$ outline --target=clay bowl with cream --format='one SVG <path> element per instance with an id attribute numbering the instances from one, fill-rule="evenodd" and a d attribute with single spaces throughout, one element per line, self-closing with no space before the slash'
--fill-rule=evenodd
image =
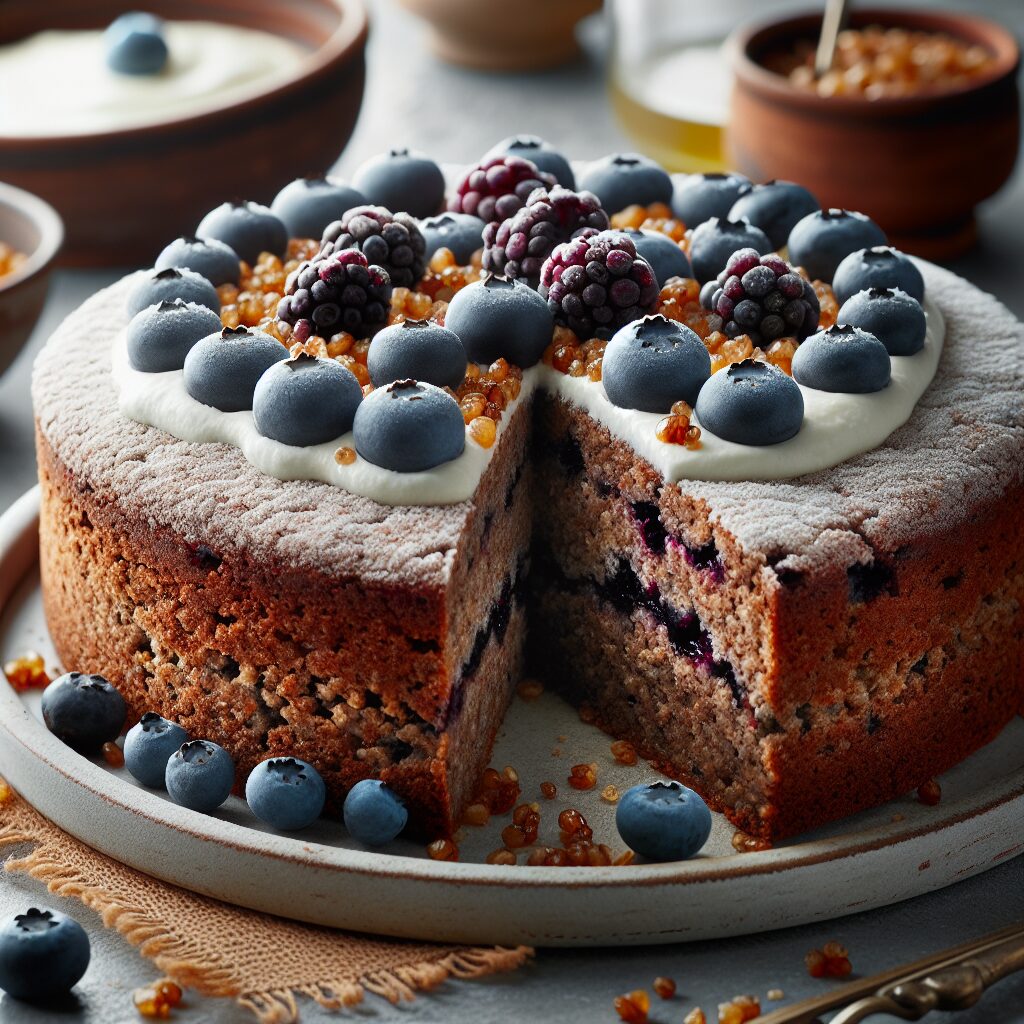
<path id="1" fill-rule="evenodd" d="M 896 245 L 927 258 L 946 259 L 968 248 L 975 239 L 974 206 L 998 190 L 1010 176 L 1019 151 L 1020 107 L 1017 77 L 1021 54 L 1014 38 L 999 25 L 972 15 L 887 9 L 854 11 L 850 23 L 853 29 L 876 25 L 944 34 L 987 51 L 991 59 L 966 81 L 870 98 L 859 92 L 823 96 L 794 84 L 773 69 L 780 54 L 792 51 L 802 41 L 817 39 L 822 15 L 804 15 L 741 27 L 730 40 L 735 80 L 726 138 L 727 150 L 735 167 L 755 180 L 788 179 L 807 185 L 823 205 L 855 209 L 874 217 Z"/>
<path id="2" fill-rule="evenodd" d="M 42 310 L 54 260 L 61 247 L 64 231 L 60 216 L 47 202 L 24 190 L 0 183 L 0 241 L 24 257 L 17 268 L 0 275 L 0 374 L 6 370 L 27 340 Z"/>
<path id="3" fill-rule="evenodd" d="M 61 260 L 72 265 L 119 265 L 152 261 L 163 244 L 195 226 L 203 214 L 230 196 L 268 202 L 280 187 L 297 176 L 324 171 L 335 161 L 349 139 L 359 111 L 364 88 L 367 17 L 361 0 L 147 0 L 145 9 L 171 22 L 212 22 L 258 30 L 292 40 L 302 48 L 293 68 L 267 79 L 266 89 L 257 82 L 240 99 L 155 121 L 87 134 L 0 134 L 0 178 L 36 193 L 54 205 L 64 219 L 68 238 Z M 45 29 L 103 29 L 119 15 L 139 7 L 130 0 L 53 0 L 41 6 L 36 0 L 5 0 L 0 25 L 0 46 L 26 38 Z M 31 102 L 31 85 L 26 82 L 23 102 Z"/>

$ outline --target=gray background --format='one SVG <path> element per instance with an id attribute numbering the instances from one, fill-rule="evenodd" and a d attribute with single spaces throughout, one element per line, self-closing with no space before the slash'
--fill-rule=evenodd
<path id="1" fill-rule="evenodd" d="M 868 974 L 1024 918 L 1024 857 L 949 889 L 887 909 L 824 924 L 724 942 L 616 950 L 540 951 L 534 963 L 513 974 L 479 982 L 450 982 L 432 995 L 395 1009 L 372 996 L 352 1015 L 358 1019 L 486 1024 L 519 1020 L 576 1022 L 615 1021 L 612 998 L 664 974 L 677 979 L 680 995 L 670 1003 L 654 1002 L 651 1021 L 678 1022 L 692 1005 L 701 1004 L 712 1021 L 716 1004 L 740 993 L 783 988 L 787 1002 L 820 992 L 827 983 L 809 979 L 803 968 L 803 953 L 834 938 L 848 944 L 857 974 Z M 598 23 L 585 26 L 587 56 L 570 67 L 530 77 L 474 74 L 440 64 L 425 51 L 423 27 L 388 0 L 374 0 L 367 96 L 357 130 L 338 167 L 347 174 L 365 158 L 391 145 L 408 144 L 451 162 L 472 161 L 501 136 L 525 130 L 552 139 L 572 157 L 586 159 L 629 146 L 606 105 L 601 65 L 602 31 Z M 61 1011 L 35 1009 L 5 997 L 0 1002 L 0 1023 L 63 1020 L 110 1024 L 140 1020 L 131 1005 L 131 990 L 158 976 L 155 970 L 115 933 L 104 931 L 94 914 L 72 900 L 54 900 L 34 881 L 16 875 L 0 877 L 0 916 L 19 911 L 32 903 L 59 904 L 90 930 L 94 961 L 73 1002 Z M 35 483 L 29 380 L 33 356 L 60 319 L 119 272 L 60 272 L 55 275 L 46 310 L 29 345 L 0 383 L 0 511 Z M 980 212 L 981 244 L 953 267 L 1024 316 L 1021 261 L 1024 256 L 1024 178 L 1020 175 Z M 974 1024 L 1005 1024 L 1024 1020 L 1023 974 L 993 990 L 977 1010 L 931 1018 Z M 252 1018 L 231 1003 L 191 998 L 175 1018 L 182 1021 L 243 1022 Z M 1024 29 L 1024 4 L 1019 0 L 989 0 L 962 6 L 995 14 L 1021 34 Z M 329 1019 L 317 1006 L 303 1006 L 305 1021 Z M 950 139 L 950 145 L 969 144 L 969 140 Z"/>

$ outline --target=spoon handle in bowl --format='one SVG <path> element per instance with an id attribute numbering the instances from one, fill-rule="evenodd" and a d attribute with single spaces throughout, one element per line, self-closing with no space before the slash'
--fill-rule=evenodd
<path id="1" fill-rule="evenodd" d="M 821 31 L 815 57 L 814 69 L 816 77 L 820 77 L 831 69 L 839 33 L 845 26 L 849 4 L 849 0 L 826 0 Z"/>

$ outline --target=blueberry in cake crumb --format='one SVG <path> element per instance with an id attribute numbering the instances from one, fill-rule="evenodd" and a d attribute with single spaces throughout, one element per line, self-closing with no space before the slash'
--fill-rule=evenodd
<path id="1" fill-rule="evenodd" d="M 661 862 L 687 859 L 696 855 L 709 839 L 712 823 L 710 811 L 703 799 L 692 790 L 675 781 L 658 782 L 634 786 L 621 795 L 616 811 L 616 826 L 622 838 L 630 848 L 648 860 Z"/>
<path id="2" fill-rule="evenodd" d="M 133 317 L 146 308 L 167 301 L 178 299 L 204 306 L 219 314 L 221 305 L 217 290 L 210 281 L 200 274 L 188 269 L 168 268 L 151 273 L 136 283 L 128 295 L 126 306 L 129 317 Z"/>
<path id="3" fill-rule="evenodd" d="M 89 964 L 91 953 L 88 935 L 77 921 L 57 911 L 32 907 L 22 913 L 9 916 L 0 925 L 0 987 L 8 996 L 31 1003 L 47 1003 L 66 995 L 84 975 Z"/>
<path id="4" fill-rule="evenodd" d="M 193 810 L 209 813 L 221 806 L 229 796 L 234 783 L 235 771 L 232 759 L 225 749 L 212 741 L 199 739 L 185 742 L 167 760 L 165 770 L 165 784 L 168 794 L 175 803 Z"/>
<path id="5" fill-rule="evenodd" d="M 246 783 L 245 794 L 248 805 L 256 817 L 282 832 L 304 829 L 314 822 L 322 813 L 326 797 L 326 787 L 319 772 L 305 761 L 292 757 L 274 757 L 259 763 L 250 774 Z"/>
<path id="6" fill-rule="evenodd" d="M 407 319 L 383 329 L 374 336 L 367 354 L 367 368 L 374 386 L 380 386 L 401 379 L 412 378 L 442 387 L 457 388 L 465 376 L 467 365 L 466 351 L 458 335 L 452 330 L 430 321 Z"/>
<path id="7" fill-rule="evenodd" d="M 201 238 L 213 238 L 224 242 L 234 250 L 240 258 L 250 264 L 255 264 L 261 252 L 269 252 L 277 256 L 285 256 L 289 238 L 286 226 L 268 207 L 251 201 L 233 201 L 224 203 L 205 214 L 194 234 Z"/>
<path id="8" fill-rule="evenodd" d="M 792 360 L 793 377 L 801 385 L 821 391 L 862 394 L 880 391 L 888 385 L 891 374 L 891 362 L 886 348 L 874 334 L 848 324 L 838 324 L 813 335 L 800 345 Z"/>
<path id="9" fill-rule="evenodd" d="M 722 369 L 711 376 L 701 389 L 694 408 L 701 426 L 722 439 L 741 444 L 760 446 L 778 444 L 798 434 L 803 419 L 804 401 L 798 385 L 791 377 L 769 363 L 747 359 Z"/>
<path id="10" fill-rule="evenodd" d="M 346 796 L 343 808 L 343 816 L 346 828 L 352 837 L 365 845 L 375 847 L 382 846 L 396 838 L 405 827 L 408 817 L 408 812 L 402 799 L 384 783 L 378 780 L 365 779 L 355 784 Z"/>
<path id="11" fill-rule="evenodd" d="M 675 176 L 671 206 L 673 213 L 689 227 L 694 228 L 713 217 L 728 219 L 732 208 L 738 198 L 751 188 L 751 180 L 737 173 L 698 173 Z"/>
<path id="12" fill-rule="evenodd" d="M 483 247 L 483 232 L 487 224 L 478 217 L 465 213 L 447 212 L 420 220 L 419 227 L 425 241 L 425 257 L 428 262 L 438 249 L 447 248 L 452 252 L 458 264 L 464 266 L 470 263 L 475 252 Z"/>
<path id="13" fill-rule="evenodd" d="M 297 178 L 280 189 L 272 202 L 270 209 L 284 224 L 291 238 L 320 238 L 328 224 L 342 217 L 349 209 L 366 204 L 368 200 L 360 191 L 342 182 L 325 175 Z"/>
<path id="14" fill-rule="evenodd" d="M 41 709 L 44 722 L 51 733 L 76 751 L 87 754 L 95 753 L 106 742 L 115 740 L 122 730 L 127 713 L 126 703 L 118 691 L 103 675 L 72 672 L 58 677 L 45 688 L 42 695 Z"/>
<path id="15" fill-rule="evenodd" d="M 524 283 L 495 275 L 486 275 L 483 279 L 459 290 L 449 303 L 444 326 L 458 335 L 470 361 L 488 365 L 501 357 L 524 369 L 535 364 L 541 357 L 551 340 L 554 324 L 548 302 Z M 513 322 L 515 326 L 514 332 L 508 329 Z"/>
<path id="16" fill-rule="evenodd" d="M 671 277 L 692 278 L 692 270 L 688 256 L 681 246 L 660 231 L 643 230 L 630 228 L 624 232 L 633 243 L 639 256 L 650 264 L 654 272 L 659 287 L 663 287 Z"/>
<path id="17" fill-rule="evenodd" d="M 534 135 L 513 135 L 499 142 L 486 153 L 484 159 L 496 156 L 510 155 L 524 158 L 530 161 L 541 171 L 554 175 L 558 184 L 568 189 L 575 189 L 575 176 L 568 159 L 544 140 Z"/>
<path id="18" fill-rule="evenodd" d="M 682 400 L 692 405 L 711 372 L 710 356 L 705 345 L 692 329 L 659 314 L 643 318 L 625 326 L 614 335 L 606 347 L 602 364 L 602 383 L 609 399 L 615 406 L 655 413 L 666 413 L 676 401 Z"/>
<path id="19" fill-rule="evenodd" d="M 927 330 L 927 321 L 922 308 L 916 299 L 900 289 L 871 287 L 854 295 L 842 303 L 838 315 L 838 322 L 861 328 L 878 338 L 891 356 L 912 356 L 923 348 Z"/>
<path id="20" fill-rule="evenodd" d="M 149 788 L 162 789 L 165 785 L 165 771 L 168 760 L 188 739 L 187 731 L 179 725 L 153 712 L 146 712 L 128 732 L 125 738 L 123 753 L 127 769 L 136 780 Z"/>
<path id="21" fill-rule="evenodd" d="M 702 284 L 717 277 L 726 266 L 733 253 L 741 249 L 752 249 L 760 255 L 770 253 L 773 247 L 765 233 L 745 219 L 735 220 L 712 217 L 695 228 L 692 235 L 690 255 L 694 276 Z"/>
<path id="22" fill-rule="evenodd" d="M 182 236 L 168 244 L 157 257 L 154 267 L 158 271 L 172 268 L 192 270 L 204 277 L 215 286 L 226 284 L 238 285 L 240 277 L 240 259 L 231 247 L 217 238 L 201 239 L 194 236 Z"/>
<path id="23" fill-rule="evenodd" d="M 126 343 L 130 363 L 134 369 L 148 373 L 178 370 L 182 368 L 187 354 L 198 341 L 221 330 L 221 320 L 217 313 L 205 306 L 179 299 L 162 301 L 156 305 L 147 307 L 133 317 L 127 328 Z"/>
<path id="24" fill-rule="evenodd" d="M 369 462 L 381 467 L 399 472 L 417 472 L 427 470 L 457 458 L 465 449 L 465 422 L 458 404 L 448 393 L 433 385 L 409 379 L 397 381 L 389 385 L 375 389 L 359 405 L 354 418 L 354 437 L 357 454 Z"/>
<path id="25" fill-rule="evenodd" d="M 327 256 L 354 248 L 361 252 L 369 264 L 385 268 L 393 287 L 413 288 L 426 271 L 425 241 L 413 216 L 404 212 L 392 213 L 382 206 L 366 205 L 350 209 L 342 217 L 325 228 L 321 241 L 321 256 Z"/>
<path id="26" fill-rule="evenodd" d="M 451 212 L 473 215 L 486 222 L 505 220 L 523 207 L 536 188 L 549 189 L 558 183 L 554 176 L 541 171 L 530 161 L 520 157 L 504 155 L 487 158 L 463 175 L 448 206 Z"/>
<path id="27" fill-rule="evenodd" d="M 782 180 L 774 180 L 761 184 L 755 184 L 739 197 L 728 212 L 729 219 L 746 218 L 767 235 L 774 249 L 779 249 L 786 245 L 791 230 L 802 218 L 820 209 L 820 204 L 808 189 L 794 182 Z"/>
<path id="28" fill-rule="evenodd" d="M 159 18 L 146 12 L 128 12 L 118 17 L 109 25 L 104 34 L 107 66 L 114 72 L 127 75 L 156 75 L 165 68 L 169 55 L 169 50 L 164 31 L 164 22 Z"/>
<path id="29" fill-rule="evenodd" d="M 580 188 L 595 193 L 606 212 L 615 213 L 631 205 L 649 206 L 655 203 L 668 204 L 672 199 L 673 185 L 670 176 L 658 163 L 638 153 L 622 153 L 609 155 L 589 165 L 581 176 L 579 182 Z"/>
<path id="30" fill-rule="evenodd" d="M 910 258 L 903 253 L 889 246 L 875 246 L 857 250 L 844 258 L 837 268 L 832 281 L 832 288 L 837 302 L 841 305 L 858 292 L 871 288 L 899 288 L 919 302 L 923 302 L 925 287 L 921 272 Z"/>
<path id="31" fill-rule="evenodd" d="M 302 354 L 294 358 L 276 362 L 263 373 L 256 384 L 252 404 L 254 424 L 261 435 L 288 445 L 304 447 L 335 440 L 351 429 L 356 410 L 362 399 L 362 388 L 352 372 L 335 360 Z"/>
<path id="32" fill-rule="evenodd" d="M 802 266 L 812 279 L 831 281 L 839 265 L 846 256 L 860 249 L 886 245 L 887 239 L 882 229 L 864 214 L 837 208 L 831 208 L 810 213 L 797 222 L 788 236 L 789 260 L 796 266 Z"/>
<path id="33" fill-rule="evenodd" d="M 440 212 L 444 203 L 445 182 L 443 174 L 437 163 L 421 153 L 404 148 L 393 148 L 364 162 L 353 175 L 352 186 L 365 196 L 368 204 L 407 213 L 414 217 L 425 217 Z"/>
<path id="34" fill-rule="evenodd" d="M 261 331 L 241 327 L 225 328 L 202 339 L 193 346 L 184 360 L 184 385 L 189 395 L 197 401 L 225 412 L 232 412 L 251 409 L 256 382 L 271 365 L 288 357 L 288 352 L 276 339 Z"/>

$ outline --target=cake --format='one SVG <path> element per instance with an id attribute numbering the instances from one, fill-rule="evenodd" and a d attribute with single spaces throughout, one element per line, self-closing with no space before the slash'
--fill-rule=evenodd
<path id="1" fill-rule="evenodd" d="M 378 474 L 345 440 L 291 459 L 256 439 L 247 412 L 182 414 L 185 399 L 165 400 L 183 373 L 150 374 L 164 392 L 139 384 L 124 352 L 128 300 L 149 278 L 138 273 L 95 295 L 61 325 L 37 360 L 33 385 L 41 490 L 41 567 L 46 618 L 64 666 L 104 674 L 118 686 L 135 716 L 153 710 L 229 750 L 241 779 L 270 754 L 290 754 L 315 764 L 327 784 L 331 811 L 360 778 L 380 777 L 406 800 L 415 831 L 450 836 L 477 787 L 515 684 L 528 668 L 610 734 L 630 741 L 662 771 L 687 783 L 746 833 L 772 842 L 889 799 L 923 784 L 989 741 L 1024 705 L 1024 380 L 1022 327 L 997 301 L 945 270 L 922 264 L 930 334 L 919 359 L 929 372 L 894 376 L 887 396 L 809 397 L 798 444 L 754 447 L 695 437 L 689 403 L 660 416 L 612 406 L 599 377 L 601 352 L 561 322 L 539 365 L 519 376 L 503 361 L 474 374 L 517 382 L 494 396 L 487 430 L 468 412 L 462 470 Z M 786 363 L 798 345 L 757 347 L 696 303 L 697 284 L 674 278 L 663 287 L 656 308 L 702 326 L 716 375 L 747 364 L 737 338 L 767 365 L 780 350 Z M 459 269 L 441 252 L 418 287 L 392 295 L 391 321 L 410 311 L 444 321 L 446 297 L 479 276 L 479 262 Z M 365 344 L 336 343 L 290 325 L 283 330 L 296 358 L 341 358 L 370 393 Z M 490 264 L 513 258 L 502 249 L 537 194 L 489 230 Z M 228 283 L 221 315 L 229 326 L 247 301 Z M 266 308 L 251 313 L 253 325 L 275 331 L 273 289 Z M 261 257 L 255 271 L 281 274 L 282 259 Z M 475 401 L 471 386 L 452 389 L 465 413 Z M 838 407 L 864 420 L 828 426 Z M 537 286 L 536 267 L 518 266 L 511 272 Z M 317 250 L 292 241 L 294 264 Z M 635 322 L 636 302 L 608 314 Z"/>

